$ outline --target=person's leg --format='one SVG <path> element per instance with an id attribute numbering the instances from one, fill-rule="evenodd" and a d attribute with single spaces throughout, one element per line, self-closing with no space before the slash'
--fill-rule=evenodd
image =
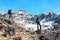
<path id="1" fill-rule="evenodd" d="M 11 14 L 10 16 L 10 20 L 12 20 Z"/>
<path id="2" fill-rule="evenodd" d="M 36 31 L 39 34 L 41 33 L 41 26 L 39 24 L 37 24 L 37 31 Z M 39 26 L 40 26 L 40 27 Z M 39 29 L 40 28 L 40 29 Z"/>
<path id="3" fill-rule="evenodd" d="M 40 29 L 41 31 L 41 25 L 39 23 Z"/>
<path id="4" fill-rule="evenodd" d="M 10 21 L 10 14 L 8 14 L 9 18 Z"/>
<path id="5" fill-rule="evenodd" d="M 15 23 L 14 22 L 12 15 L 9 17 L 11 18 L 11 22 Z"/>
<path id="6" fill-rule="evenodd" d="M 39 25 L 37 23 L 37 30 L 39 30 Z"/>
<path id="7" fill-rule="evenodd" d="M 12 15 L 10 15 L 11 19 L 12 21 Z"/>
<path id="8" fill-rule="evenodd" d="M 40 34 L 41 32 L 41 25 L 39 23 L 40 28 L 39 26 L 40 30 Z"/>

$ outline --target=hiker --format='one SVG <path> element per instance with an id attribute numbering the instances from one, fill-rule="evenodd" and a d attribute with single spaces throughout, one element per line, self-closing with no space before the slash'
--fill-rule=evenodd
<path id="1" fill-rule="evenodd" d="M 41 32 L 41 27 L 39 19 L 39 17 L 37 17 L 36 20 L 37 26 L 37 30 L 39 30 L 39 26 L 40 26 L 40 30 Z"/>
<path id="2" fill-rule="evenodd" d="M 9 20 L 13 20 L 12 17 L 12 12 L 11 11 L 13 10 L 8 10 Z"/>

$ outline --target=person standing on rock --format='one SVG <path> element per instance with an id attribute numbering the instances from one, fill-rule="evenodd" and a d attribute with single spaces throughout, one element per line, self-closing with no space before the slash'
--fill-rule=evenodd
<path id="1" fill-rule="evenodd" d="M 37 23 L 37 30 L 39 30 L 39 28 L 40 28 L 40 31 L 41 31 L 41 25 L 40 25 L 39 17 L 36 18 L 36 23 Z M 40 27 L 39 27 L 40 26 Z"/>
<path id="2" fill-rule="evenodd" d="M 9 20 L 13 20 L 12 16 L 12 12 L 11 11 L 13 10 L 8 10 Z"/>

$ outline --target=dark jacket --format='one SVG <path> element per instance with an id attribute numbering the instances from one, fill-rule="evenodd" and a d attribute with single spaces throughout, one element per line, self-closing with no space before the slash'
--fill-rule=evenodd
<path id="1" fill-rule="evenodd" d="M 39 19 L 39 17 L 36 18 L 36 23 L 39 24 L 40 24 Z"/>

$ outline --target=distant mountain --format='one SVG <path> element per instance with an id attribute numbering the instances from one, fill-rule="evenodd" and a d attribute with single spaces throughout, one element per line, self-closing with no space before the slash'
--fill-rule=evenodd
<path id="1" fill-rule="evenodd" d="M 52 12 L 42 13 L 37 15 L 33 15 L 28 13 L 24 10 L 17 10 L 19 11 L 15 11 L 17 12 L 12 14 L 14 15 L 12 15 L 14 20 L 16 18 L 25 20 L 29 21 L 30 19 L 31 21 L 35 21 L 37 16 L 39 17 L 40 21 L 45 18 L 48 18 L 48 16 L 50 20 L 50 18 L 56 20 L 56 18 L 60 15 L 58 15 L 51 11 Z M 8 14 L 4 14 L 3 16 L 8 19 L 9 15 L 8 17 Z M 50 14 L 51 14 L 51 15 L 50 16 Z"/>

